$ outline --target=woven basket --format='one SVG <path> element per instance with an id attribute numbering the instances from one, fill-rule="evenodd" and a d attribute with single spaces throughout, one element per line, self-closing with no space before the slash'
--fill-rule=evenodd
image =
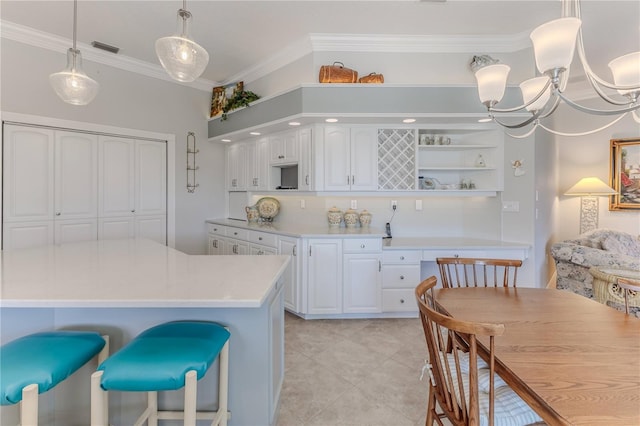
<path id="1" fill-rule="evenodd" d="M 319 83 L 356 83 L 358 79 L 358 75 L 357 71 L 347 68 L 345 68 L 343 64 L 339 62 L 334 62 L 334 64 L 332 65 L 321 66 L 319 74 Z"/>
<path id="2" fill-rule="evenodd" d="M 357 81 L 360 83 L 375 83 L 379 84 L 384 83 L 384 76 L 381 74 L 374 73 L 370 73 L 369 75 L 362 77 Z"/>

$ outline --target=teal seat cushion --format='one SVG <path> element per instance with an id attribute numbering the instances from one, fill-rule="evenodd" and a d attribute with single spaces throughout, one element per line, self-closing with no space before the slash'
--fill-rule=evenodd
<path id="1" fill-rule="evenodd" d="M 81 331 L 56 331 L 36 333 L 19 338 L 0 347 L 0 405 L 16 404 L 22 400 L 22 390 L 26 385 L 37 384 L 39 394 L 48 391 L 72 374 L 99 353 L 105 345 L 105 341 L 98 333 Z"/>
<path id="2" fill-rule="evenodd" d="M 202 321 L 177 321 L 158 325 L 143 332 L 125 346 L 102 363 L 97 369 L 104 371 L 101 382 L 102 388 L 106 390 L 131 391 L 152 391 L 175 390 L 184 387 L 186 373 L 191 370 L 196 370 L 198 379 L 202 378 L 213 363 L 229 338 L 230 334 L 225 328 L 215 323 Z"/>

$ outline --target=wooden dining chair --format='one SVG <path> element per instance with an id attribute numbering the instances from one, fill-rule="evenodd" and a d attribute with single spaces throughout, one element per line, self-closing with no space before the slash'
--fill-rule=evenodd
<path id="1" fill-rule="evenodd" d="M 433 425 L 434 421 L 443 426 L 441 417 L 446 417 L 454 426 L 487 424 L 491 426 L 495 424 L 515 424 L 522 425 L 539 423 L 541 419 L 495 372 L 494 339 L 505 332 L 504 324 L 483 323 L 458 320 L 440 313 L 435 309 L 431 290 L 437 285 L 437 277 L 431 276 L 418 285 L 415 291 L 429 354 L 429 361 L 424 368 L 429 370 L 430 381 L 426 422 L 427 426 Z M 488 363 L 478 358 L 477 336 L 485 336 L 489 338 Z M 442 409 L 442 413 L 437 413 L 437 404 Z"/>
<path id="2" fill-rule="evenodd" d="M 620 277 L 616 279 L 618 285 L 623 291 L 624 300 L 625 308 L 625 313 L 629 315 L 629 292 L 633 291 L 634 292 L 640 293 L 640 282 L 635 280 Z"/>
<path id="3" fill-rule="evenodd" d="M 504 259 L 495 259 L 461 258 L 456 257 L 454 258 L 437 258 L 436 260 L 440 273 L 443 288 L 464 287 L 478 287 L 482 286 L 487 287 L 491 286 L 496 287 L 502 286 L 507 287 L 511 286 L 516 287 L 518 269 L 522 264 L 522 260 Z"/>

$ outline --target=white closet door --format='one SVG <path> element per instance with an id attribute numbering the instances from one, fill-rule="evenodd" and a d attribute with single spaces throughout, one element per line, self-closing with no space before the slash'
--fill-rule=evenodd
<path id="1" fill-rule="evenodd" d="M 12 222 L 4 223 L 3 230 L 3 250 L 19 249 L 36 247 L 53 244 L 54 240 L 54 221 L 49 221 Z"/>
<path id="2" fill-rule="evenodd" d="M 135 221 L 135 234 L 136 238 L 145 238 L 153 240 L 161 244 L 166 245 L 166 215 L 157 215 L 155 216 L 136 216 Z"/>
<path id="3" fill-rule="evenodd" d="M 136 187 L 135 194 L 136 206 L 135 205 L 136 215 L 151 215 L 166 214 L 166 143 L 162 142 L 144 141 L 136 141 L 136 158 L 135 177 Z"/>
<path id="4" fill-rule="evenodd" d="M 128 217 L 121 217 L 99 218 L 98 221 L 98 239 L 124 239 L 133 238 L 135 235 L 135 219 L 132 215 Z"/>
<path id="5" fill-rule="evenodd" d="M 54 134 L 52 130 L 33 127 L 10 125 L 5 125 L 3 141 L 3 221 L 7 222 L 52 220 L 54 216 Z"/>
<path id="6" fill-rule="evenodd" d="M 55 132 L 55 219 L 96 218 L 98 211 L 98 139 L 96 135 L 74 132 Z"/>
<path id="7" fill-rule="evenodd" d="M 99 138 L 100 160 L 99 201 L 99 217 L 129 216 L 134 214 L 135 206 L 135 177 L 134 173 L 135 157 L 135 141 L 127 138 L 102 136 Z"/>

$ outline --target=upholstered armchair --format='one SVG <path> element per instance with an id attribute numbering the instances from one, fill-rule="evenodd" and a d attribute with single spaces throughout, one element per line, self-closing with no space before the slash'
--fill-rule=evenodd
<path id="1" fill-rule="evenodd" d="M 605 229 L 598 229 L 583 234 L 577 239 L 560 242 L 552 245 L 551 254 L 556 263 L 557 277 L 557 288 L 571 291 L 589 298 L 593 298 L 592 282 L 594 277 L 588 271 L 592 267 L 633 270 L 640 271 L 640 240 L 636 237 L 623 232 Z"/>

